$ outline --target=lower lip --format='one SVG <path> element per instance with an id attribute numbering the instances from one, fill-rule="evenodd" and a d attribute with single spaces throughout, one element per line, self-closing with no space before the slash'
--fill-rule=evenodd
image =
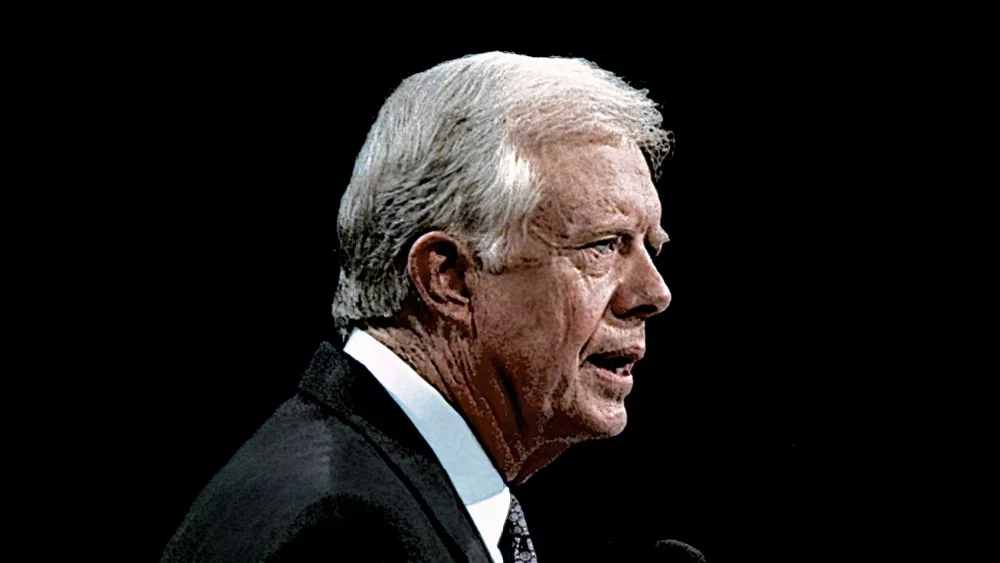
<path id="1" fill-rule="evenodd" d="M 600 379 L 626 390 L 630 390 L 633 385 L 633 379 L 630 373 L 626 375 L 620 375 L 616 373 L 592 364 L 591 365 L 596 371 Z"/>

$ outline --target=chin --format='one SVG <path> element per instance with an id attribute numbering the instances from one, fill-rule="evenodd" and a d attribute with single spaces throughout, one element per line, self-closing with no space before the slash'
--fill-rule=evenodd
<path id="1" fill-rule="evenodd" d="M 550 438 L 554 438 L 567 443 L 574 443 L 617 436 L 625 429 L 627 422 L 627 413 L 623 401 L 605 399 L 582 404 L 578 403 L 556 411 L 547 432 Z"/>
<path id="2" fill-rule="evenodd" d="M 627 415 L 623 408 L 620 415 L 614 419 L 607 421 L 604 428 L 606 437 L 613 437 L 618 435 L 623 432 L 627 424 Z"/>
<path id="3" fill-rule="evenodd" d="M 627 413 L 623 405 L 619 404 L 612 406 L 607 406 L 597 409 L 582 423 L 587 439 L 593 439 L 608 438 L 616 436 L 623 432 L 627 424 Z"/>

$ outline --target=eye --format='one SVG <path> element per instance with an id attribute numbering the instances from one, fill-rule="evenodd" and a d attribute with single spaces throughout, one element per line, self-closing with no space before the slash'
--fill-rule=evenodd
<path id="1" fill-rule="evenodd" d="M 612 237 L 614 238 L 603 239 L 590 244 L 583 248 L 594 248 L 598 253 L 603 255 L 612 253 L 618 250 L 621 244 L 621 237 Z"/>

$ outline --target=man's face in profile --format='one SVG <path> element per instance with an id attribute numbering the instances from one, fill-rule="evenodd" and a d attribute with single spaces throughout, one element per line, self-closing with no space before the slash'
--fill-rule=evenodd
<path id="1" fill-rule="evenodd" d="M 632 387 L 631 367 L 645 352 L 645 319 L 666 309 L 671 296 L 651 257 L 667 239 L 660 226 L 661 206 L 646 163 L 638 147 L 613 143 L 578 141 L 551 145 L 537 155 L 543 179 L 542 199 L 529 221 L 526 238 L 516 233 L 505 272 L 483 276 L 473 297 L 478 341 L 483 358 L 512 392 L 519 424 L 526 424 L 531 432 L 543 429 L 547 436 L 574 439 L 616 435 L 624 429 L 627 419 L 624 402 Z"/>

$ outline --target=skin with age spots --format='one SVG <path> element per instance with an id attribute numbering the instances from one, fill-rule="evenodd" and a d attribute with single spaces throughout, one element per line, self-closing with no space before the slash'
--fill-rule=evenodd
<path id="1" fill-rule="evenodd" d="M 616 435 L 624 429 L 627 418 L 624 402 L 632 387 L 630 368 L 645 350 L 644 320 L 666 309 L 672 296 L 650 258 L 668 238 L 660 226 L 661 206 L 646 163 L 637 146 L 600 139 L 577 139 L 550 145 L 534 152 L 542 180 L 542 197 L 524 232 L 514 233 L 507 267 L 497 275 L 478 269 L 466 244 L 442 231 L 423 235 L 409 251 L 409 271 L 419 294 L 390 325 L 368 331 L 411 364 L 464 415 L 507 480 L 516 485 L 552 461 L 570 445 L 583 440 Z"/>

